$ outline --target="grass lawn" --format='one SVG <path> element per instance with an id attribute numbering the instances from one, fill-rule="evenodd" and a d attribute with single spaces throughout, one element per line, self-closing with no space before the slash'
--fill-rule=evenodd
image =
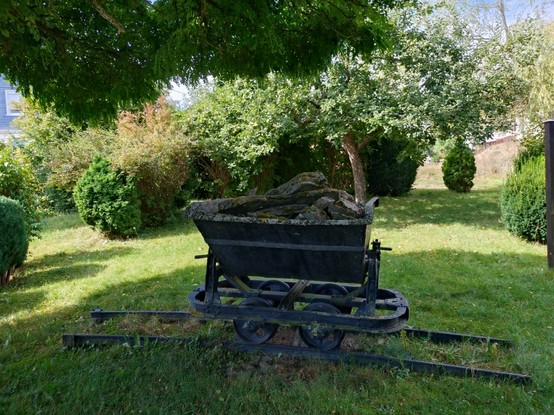
<path id="1" fill-rule="evenodd" d="M 405 370 L 332 364 L 276 358 L 261 361 L 259 356 L 229 352 L 220 347 L 206 349 L 196 344 L 174 345 L 120 346 L 66 350 L 61 345 L 62 333 L 126 333 L 183 335 L 214 340 L 233 337 L 231 324 L 188 322 L 170 325 L 151 319 L 126 318 L 95 325 L 89 319 L 91 309 L 187 309 L 187 294 L 203 280 L 204 262 L 193 258 L 207 249 L 192 223 L 180 222 L 144 234 L 130 241 L 106 241 L 82 224 L 76 215 L 66 215 L 48 219 L 43 238 L 32 243 L 24 271 L 8 287 L 0 288 L 0 414 L 138 413 L 155 414 L 541 414 L 554 414 L 554 273 L 546 268 L 546 247 L 522 242 L 508 234 L 499 223 L 499 181 L 479 182 L 471 193 L 459 195 L 436 186 L 427 189 L 421 182 L 408 197 L 382 198 L 372 235 L 395 250 L 383 253 L 381 287 L 399 289 L 411 303 L 410 326 L 511 338 L 516 346 L 507 350 L 485 345 L 435 345 L 399 337 L 363 336 L 348 339 L 360 349 L 410 357 L 532 374 L 533 382 L 527 386 L 484 380 L 413 374 Z"/>

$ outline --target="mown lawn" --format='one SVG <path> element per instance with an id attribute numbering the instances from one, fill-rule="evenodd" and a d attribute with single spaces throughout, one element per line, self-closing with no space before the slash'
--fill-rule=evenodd
<path id="1" fill-rule="evenodd" d="M 395 250 L 383 254 L 381 286 L 400 290 L 411 303 L 411 326 L 436 330 L 464 332 L 514 339 L 515 346 L 507 350 L 485 345 L 434 345 L 398 337 L 389 338 L 365 336 L 353 340 L 359 348 L 400 356 L 428 359 L 531 374 L 534 382 L 524 387 L 495 381 L 414 374 L 404 370 L 297 361 L 280 358 L 260 362 L 259 357 L 229 352 L 218 346 L 208 349 L 196 343 L 133 347 L 121 346 L 65 350 L 61 342 L 62 333 L 136 333 L 171 334 L 214 340 L 234 337 L 230 324 L 187 322 L 175 325 L 129 317 L 96 325 L 89 320 L 91 309 L 187 309 L 187 294 L 203 280 L 204 262 L 193 258 L 207 249 L 192 223 L 182 221 L 126 241 L 106 241 L 82 224 L 75 214 L 47 219 L 43 238 L 32 243 L 24 272 L 9 286 L 0 290 L 0 414 L 45 413 L 290 414 L 554 414 L 554 273 L 546 268 L 546 247 L 524 243 L 508 234 L 499 223 L 498 182 L 488 182 L 463 196 L 441 189 L 417 189 L 404 198 L 382 198 L 372 235 Z"/>

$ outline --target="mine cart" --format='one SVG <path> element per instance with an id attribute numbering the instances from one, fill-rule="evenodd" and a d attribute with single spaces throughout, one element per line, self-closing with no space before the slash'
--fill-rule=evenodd
<path id="1" fill-rule="evenodd" d="M 193 219 L 209 247 L 209 253 L 201 257 L 207 258 L 205 283 L 189 296 L 191 307 L 206 318 L 232 320 L 238 336 L 246 342 L 259 344 L 270 340 L 280 325 L 296 326 L 302 339 L 308 346 L 323 350 L 331 350 L 339 346 L 346 332 L 392 333 L 402 329 L 409 316 L 408 303 L 398 291 L 379 288 L 379 267 L 381 251 L 385 250 L 378 240 L 371 241 L 371 227 L 378 198 L 373 198 L 365 205 L 362 217 L 355 219 L 329 220 L 280 219 L 253 217 L 242 217 L 214 212 L 210 202 L 198 202 L 189 208 L 188 216 Z"/>

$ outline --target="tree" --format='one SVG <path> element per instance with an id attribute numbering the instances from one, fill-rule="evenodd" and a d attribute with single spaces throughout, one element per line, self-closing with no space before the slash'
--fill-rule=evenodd
<path id="1" fill-rule="evenodd" d="M 529 84 L 529 92 L 526 104 L 522 112 L 529 121 L 539 127 L 541 141 L 543 137 L 542 124 L 546 119 L 554 117 L 554 83 L 552 76 L 554 69 L 554 59 L 552 52 L 554 45 L 554 25 L 540 20 L 529 20 L 518 23 L 514 28 L 515 36 L 527 47 L 519 53 L 515 68 Z"/>
<path id="2" fill-rule="evenodd" d="M 315 148 L 330 144 L 348 155 L 356 198 L 360 202 L 366 201 L 367 187 L 363 158 L 369 148 L 388 142 L 402 144 L 398 160 L 408 157 L 420 164 L 428 146 L 438 139 L 479 142 L 489 137 L 497 126 L 501 125 L 516 96 L 518 80 L 502 58 L 504 51 L 498 42 L 478 41 L 471 39 L 469 29 L 452 10 L 445 14 L 426 15 L 423 9 L 407 9 L 393 17 L 398 26 L 392 38 L 395 48 L 376 52 L 365 59 L 350 48 L 343 48 L 316 81 L 307 80 L 295 85 L 274 77 L 260 82 L 239 81 L 219 85 L 213 94 L 193 107 L 190 112 L 190 133 L 203 147 L 203 151 L 221 172 L 227 173 L 226 179 L 241 177 L 244 183 L 266 166 L 264 156 L 279 152 L 286 140 L 307 141 Z"/>
<path id="3" fill-rule="evenodd" d="M 404 153 L 422 161 L 424 148 L 440 139 L 452 139 L 460 141 L 482 142 L 504 123 L 518 93 L 519 79 L 513 74 L 511 65 L 501 58 L 506 54 L 499 42 L 473 39 L 469 28 L 453 9 L 442 9 L 440 13 L 427 14 L 424 10 L 416 8 L 399 11 L 393 17 L 397 29 L 392 40 L 395 47 L 385 51 L 376 51 L 366 60 L 348 50 L 337 56 L 332 66 L 323 74 L 319 83 L 313 89 L 312 103 L 316 111 L 314 126 L 316 133 L 344 149 L 350 158 L 357 202 L 366 201 L 366 182 L 360 152 L 372 143 L 385 138 L 403 140 L 406 144 Z"/>
<path id="4" fill-rule="evenodd" d="M 4 73 L 10 81 L 16 83 L 25 97 L 33 97 L 44 107 L 53 102 L 56 110 L 76 120 L 113 118 L 120 107 L 136 106 L 146 100 L 154 101 L 171 80 L 194 82 L 211 75 L 221 79 L 230 79 L 237 75 L 260 76 L 271 71 L 283 71 L 289 74 L 313 73 L 324 68 L 339 48 L 346 43 L 360 53 L 367 53 L 385 44 L 390 27 L 385 10 L 404 1 L 386 0 L 363 1 L 353 0 L 305 0 L 283 1 L 251 0 L 168 0 L 148 1 L 126 0 L 67 0 L 52 2 L 36 0 L 4 0 L 0 7 L 0 73 Z"/>
<path id="5" fill-rule="evenodd" d="M 67 118 L 57 116 L 53 110 L 42 111 L 31 103 L 26 102 L 22 107 L 22 116 L 17 118 L 14 122 L 21 132 L 21 140 L 24 144 L 23 150 L 31 162 L 31 166 L 39 181 L 43 205 L 51 209 L 62 211 L 74 209 L 72 193 L 77 181 L 88 167 L 95 154 L 107 154 L 109 145 L 113 140 L 114 134 L 108 130 L 74 125 Z"/>

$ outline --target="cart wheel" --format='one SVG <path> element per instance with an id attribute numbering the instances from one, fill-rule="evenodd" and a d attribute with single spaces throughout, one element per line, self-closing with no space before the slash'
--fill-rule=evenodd
<path id="1" fill-rule="evenodd" d="M 234 320 L 233 323 L 237 335 L 242 339 L 250 343 L 261 344 L 271 339 L 278 329 L 278 325 L 274 323 L 268 323 L 263 321 L 249 320 Z M 260 298 L 248 298 L 242 301 L 241 306 L 266 307 L 272 307 L 271 301 Z"/>
<path id="2" fill-rule="evenodd" d="M 306 326 L 300 326 L 298 330 L 301 338 L 308 346 L 324 351 L 326 351 L 338 348 L 345 334 L 343 330 L 336 329 L 328 326 L 316 324 L 311 324 Z M 340 310 L 336 307 L 330 304 L 321 302 L 317 302 L 308 305 L 305 309 L 307 311 L 323 312 L 333 314 L 340 314 Z"/>
<path id="3" fill-rule="evenodd" d="M 290 286 L 286 282 L 278 280 L 266 280 L 259 285 L 258 289 L 262 290 L 278 292 L 289 292 Z M 269 300 L 272 302 L 272 306 L 278 305 L 279 301 L 277 300 Z"/>
<path id="4" fill-rule="evenodd" d="M 340 285 L 332 283 L 326 283 L 317 287 L 314 292 L 315 294 L 319 294 L 331 296 L 344 296 L 348 295 L 348 290 L 344 287 Z M 342 306 L 336 306 L 341 313 L 346 314 L 351 314 L 352 307 Z"/>

